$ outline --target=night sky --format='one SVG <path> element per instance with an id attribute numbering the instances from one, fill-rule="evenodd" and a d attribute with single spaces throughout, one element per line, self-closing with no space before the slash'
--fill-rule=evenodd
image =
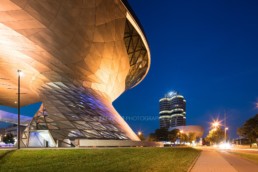
<path id="1" fill-rule="evenodd" d="M 114 103 L 115 107 L 122 116 L 125 116 L 129 124 L 135 131 L 141 130 L 146 134 L 153 131 L 159 127 L 158 115 L 159 111 L 159 100 L 166 93 L 172 90 L 176 90 L 185 97 L 187 105 L 187 125 L 201 125 L 207 130 L 212 120 L 218 117 L 222 120 L 226 113 L 229 132 L 231 137 L 235 137 L 237 127 L 241 125 L 249 118 L 255 115 L 258 111 L 255 107 L 255 103 L 258 102 L 258 1 L 238 0 L 197 0 L 193 1 L 177 0 L 166 0 L 160 1 L 152 0 L 148 1 L 144 0 L 128 0 L 142 24 L 149 42 L 151 53 L 151 67 L 147 76 L 139 85 L 120 96 Z"/>
<path id="2" fill-rule="evenodd" d="M 254 0 L 201 0 L 190 1 L 178 0 L 149 1 L 143 0 L 128 0 L 142 24 L 150 46 L 151 54 L 151 65 L 149 73 L 146 77 L 139 85 L 123 94 L 113 103 L 118 112 L 123 116 L 134 131 L 140 130 L 146 135 L 153 131 L 159 127 L 159 99 L 163 97 L 169 91 L 176 90 L 185 97 L 187 105 L 187 125 L 201 125 L 207 130 L 212 120 L 218 117 L 222 120 L 226 113 L 228 126 L 231 138 L 236 137 L 236 129 L 248 119 L 258 113 L 258 109 L 254 106 L 258 100 L 258 1 Z M 21 113 L 32 116 L 36 111 L 40 104 L 36 104 L 23 108 Z M 16 113 L 16 109 L 1 107 L 2 109 Z"/>

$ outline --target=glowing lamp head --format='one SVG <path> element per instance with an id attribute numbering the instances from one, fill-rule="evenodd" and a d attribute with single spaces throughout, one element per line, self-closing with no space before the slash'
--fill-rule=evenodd
<path id="1" fill-rule="evenodd" d="M 220 126 L 220 123 L 218 121 L 214 121 L 212 124 L 213 128 L 214 126 L 215 128 Z"/>
<path id="2" fill-rule="evenodd" d="M 22 77 L 23 75 L 24 77 L 24 74 L 21 70 L 17 70 L 18 76 Z"/>
<path id="3" fill-rule="evenodd" d="M 141 131 L 137 131 L 139 132 L 137 133 L 139 136 L 143 134 L 142 133 Z"/>

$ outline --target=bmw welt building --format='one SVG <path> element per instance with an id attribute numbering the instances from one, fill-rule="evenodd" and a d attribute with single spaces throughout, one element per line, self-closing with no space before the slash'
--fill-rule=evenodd
<path id="1" fill-rule="evenodd" d="M 138 137 L 113 107 L 112 102 L 125 91 L 134 87 L 144 79 L 150 67 L 150 53 L 149 46 L 141 26 L 126 0 L 36 0 L 32 1 L 24 0 L 0 0 L 0 7 L 0 104 L 12 107 L 17 107 L 17 70 L 21 70 L 25 74 L 21 79 L 21 106 L 27 105 L 42 101 L 42 105 L 21 133 L 21 145 L 25 147 L 43 147 L 46 143 L 49 147 L 82 145 L 91 140 L 98 141 L 106 141 L 112 143 L 116 141 L 127 141 L 132 142 L 139 141 Z"/>

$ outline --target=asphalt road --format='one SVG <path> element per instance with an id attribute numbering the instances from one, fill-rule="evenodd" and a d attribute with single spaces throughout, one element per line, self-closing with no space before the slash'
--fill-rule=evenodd
<path id="1" fill-rule="evenodd" d="M 239 172 L 258 172 L 258 164 L 252 162 L 244 159 L 236 155 L 232 154 L 227 151 L 221 151 L 223 150 L 219 151 L 221 156 L 232 166 L 235 167 L 233 168 Z"/>

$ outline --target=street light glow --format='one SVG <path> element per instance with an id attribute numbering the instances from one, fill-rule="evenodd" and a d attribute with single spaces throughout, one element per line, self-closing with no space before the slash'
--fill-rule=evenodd
<path id="1" fill-rule="evenodd" d="M 141 131 L 138 131 L 138 134 L 139 136 L 143 134 L 142 133 Z"/>
<path id="2" fill-rule="evenodd" d="M 21 70 L 17 70 L 18 76 L 23 77 L 24 75 L 24 74 Z"/>
<path id="3" fill-rule="evenodd" d="M 226 127 L 225 127 L 224 131 L 225 130 L 224 136 L 225 138 L 224 139 L 226 143 L 227 140 L 227 130 L 230 128 Z"/>
<path id="4" fill-rule="evenodd" d="M 212 124 L 213 127 L 218 128 L 216 127 L 220 126 L 220 122 L 218 121 L 214 121 Z"/>

